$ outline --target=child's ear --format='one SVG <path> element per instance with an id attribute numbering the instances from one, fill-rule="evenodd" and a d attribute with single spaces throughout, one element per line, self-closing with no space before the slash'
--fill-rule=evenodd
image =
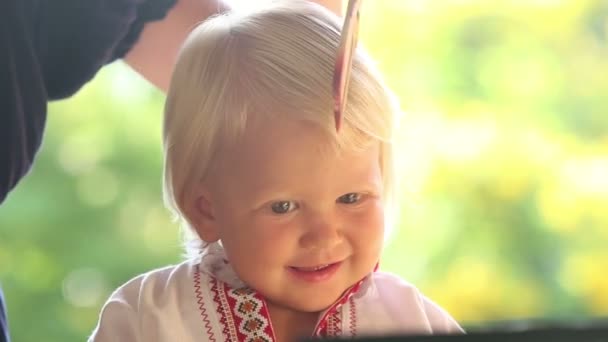
<path id="1" fill-rule="evenodd" d="M 206 242 L 210 243 L 218 241 L 220 237 L 212 201 L 210 193 L 200 186 L 191 193 L 186 205 L 187 214 L 189 221 L 201 239 Z"/>

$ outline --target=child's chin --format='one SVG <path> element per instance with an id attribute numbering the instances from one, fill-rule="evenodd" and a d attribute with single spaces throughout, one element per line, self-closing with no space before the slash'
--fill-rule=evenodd
<path id="1" fill-rule="evenodd" d="M 302 312 L 306 312 L 311 313 L 321 312 L 327 309 L 338 300 L 339 295 L 334 298 L 330 298 L 325 296 L 319 297 L 314 298 L 309 297 L 307 298 L 304 297 L 296 303 L 293 302 L 292 309 Z"/>

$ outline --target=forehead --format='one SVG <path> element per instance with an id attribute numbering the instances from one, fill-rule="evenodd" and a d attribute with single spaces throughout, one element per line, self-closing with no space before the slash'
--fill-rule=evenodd
<path id="1" fill-rule="evenodd" d="M 307 155 L 313 153 L 320 160 L 324 158 L 339 158 L 343 156 L 356 156 L 373 145 L 373 140 L 367 137 L 363 143 L 361 137 L 352 143 L 337 140 L 343 138 L 343 134 L 337 135 L 333 134 L 333 126 L 328 131 L 316 123 L 302 120 L 286 119 L 277 119 L 254 122 L 247 127 L 241 137 L 234 143 L 227 147 L 225 153 L 229 155 L 233 161 L 256 161 L 262 158 L 269 162 L 280 162 L 286 160 L 290 161 L 297 160 L 299 156 Z"/>
<path id="2" fill-rule="evenodd" d="M 247 157 L 268 157 L 269 161 L 277 161 L 295 159 L 303 152 L 313 151 L 326 154 L 333 144 L 333 138 L 320 127 L 310 122 L 280 119 L 278 120 L 269 120 L 263 123 L 254 123 L 246 130 L 241 139 L 233 148 L 233 150 L 238 150 Z M 293 153 L 297 151 L 301 153 Z"/>
<path id="3" fill-rule="evenodd" d="M 290 120 L 274 120 L 275 121 L 250 126 L 238 141 L 222 151 L 219 164 L 218 174 L 229 177 L 233 185 L 248 180 L 251 185 L 260 187 L 270 183 L 292 182 L 297 179 L 312 179 L 316 177 L 315 181 L 321 182 L 329 178 L 341 178 L 345 181 L 354 181 L 358 179 L 369 178 L 378 173 L 379 163 L 379 143 L 374 144 L 370 138 L 368 146 L 350 149 L 346 148 L 335 148 L 335 138 L 317 124 L 302 121 Z"/>

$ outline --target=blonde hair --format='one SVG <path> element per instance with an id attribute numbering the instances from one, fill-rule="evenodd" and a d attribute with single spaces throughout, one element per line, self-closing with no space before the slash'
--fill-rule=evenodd
<path id="1" fill-rule="evenodd" d="M 332 81 L 342 20 L 321 6 L 305 0 L 281 0 L 247 12 L 233 12 L 211 18 L 195 28 L 184 43 L 175 68 L 166 102 L 163 137 L 165 158 L 164 171 L 164 192 L 166 204 L 185 226 L 191 252 L 200 253 L 205 243 L 198 238 L 185 213 L 184 204 L 192 185 L 203 180 L 208 173 L 220 148 L 241 136 L 253 115 L 258 120 L 271 120 L 279 116 L 312 122 L 323 128 L 337 148 L 360 148 L 371 141 L 381 141 L 381 160 L 386 202 L 390 200 L 394 177 L 392 147 L 394 116 L 397 111 L 396 101 L 382 81 L 371 60 L 359 46 L 356 51 L 341 132 L 336 133 L 333 118 Z"/>

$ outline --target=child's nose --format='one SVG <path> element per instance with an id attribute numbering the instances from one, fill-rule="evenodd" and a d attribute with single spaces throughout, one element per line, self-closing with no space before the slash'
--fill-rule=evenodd
<path id="1" fill-rule="evenodd" d="M 338 220 L 330 218 L 322 218 L 309 222 L 304 233 L 301 237 L 300 242 L 302 248 L 309 249 L 330 250 L 343 242 L 343 238 Z"/>

